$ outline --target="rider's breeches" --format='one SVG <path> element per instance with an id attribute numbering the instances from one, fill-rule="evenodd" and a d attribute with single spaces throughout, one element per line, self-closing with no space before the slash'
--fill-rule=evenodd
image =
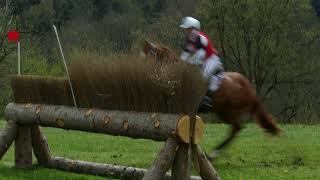
<path id="1" fill-rule="evenodd" d="M 204 78 L 208 79 L 209 83 L 209 85 L 208 89 L 212 91 L 216 91 L 218 89 L 219 85 L 218 86 L 219 78 L 217 75 L 218 72 L 223 72 L 224 70 L 224 69 L 221 62 L 219 57 L 215 55 L 213 55 L 205 61 L 202 71 L 202 74 Z"/>

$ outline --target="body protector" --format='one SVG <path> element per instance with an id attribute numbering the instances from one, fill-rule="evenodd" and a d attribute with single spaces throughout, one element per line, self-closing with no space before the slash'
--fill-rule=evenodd
<path id="1" fill-rule="evenodd" d="M 186 42 L 184 50 L 181 54 L 180 58 L 184 61 L 189 62 L 187 63 L 199 65 L 202 67 L 202 71 L 201 71 L 204 78 L 208 79 L 209 83 L 209 90 L 214 91 L 218 90 L 220 79 L 216 74 L 224 71 L 222 64 L 219 57 L 218 58 L 218 53 L 216 49 L 213 44 L 205 33 L 197 30 L 193 29 L 189 34 L 186 39 Z"/>

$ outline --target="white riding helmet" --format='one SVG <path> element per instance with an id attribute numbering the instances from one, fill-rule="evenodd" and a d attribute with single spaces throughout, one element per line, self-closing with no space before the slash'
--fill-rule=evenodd
<path id="1" fill-rule="evenodd" d="M 182 22 L 180 26 L 182 28 L 194 28 L 198 30 L 202 29 L 201 28 L 200 21 L 199 21 L 196 19 L 192 17 L 187 17 L 189 16 L 185 17 L 182 20 Z"/>

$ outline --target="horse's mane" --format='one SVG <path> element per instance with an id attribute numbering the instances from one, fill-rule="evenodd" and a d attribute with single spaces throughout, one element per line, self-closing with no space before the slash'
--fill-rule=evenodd
<path id="1" fill-rule="evenodd" d="M 171 54 L 175 55 L 177 58 L 177 54 L 174 52 L 176 51 L 174 51 L 168 47 L 164 45 L 160 45 L 160 47 L 164 49 Z"/>
<path id="2" fill-rule="evenodd" d="M 175 62 L 179 62 L 180 60 L 180 59 L 175 51 L 174 51 L 170 48 L 160 43 L 155 45 L 160 49 L 160 50 L 162 53 L 163 57 L 168 58 L 168 60 Z"/>
<path id="3" fill-rule="evenodd" d="M 153 43 L 145 40 L 143 44 L 143 50 L 145 54 L 155 58 L 156 61 L 160 63 L 176 63 L 180 62 L 180 60 L 176 53 L 170 48 L 161 43 Z"/>

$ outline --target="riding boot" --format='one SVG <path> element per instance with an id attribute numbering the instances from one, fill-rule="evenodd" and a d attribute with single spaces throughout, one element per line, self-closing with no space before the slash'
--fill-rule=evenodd
<path id="1" fill-rule="evenodd" d="M 209 96 L 205 95 L 200 103 L 199 107 L 198 112 L 204 113 L 205 112 L 212 111 L 213 107 L 213 101 Z"/>

